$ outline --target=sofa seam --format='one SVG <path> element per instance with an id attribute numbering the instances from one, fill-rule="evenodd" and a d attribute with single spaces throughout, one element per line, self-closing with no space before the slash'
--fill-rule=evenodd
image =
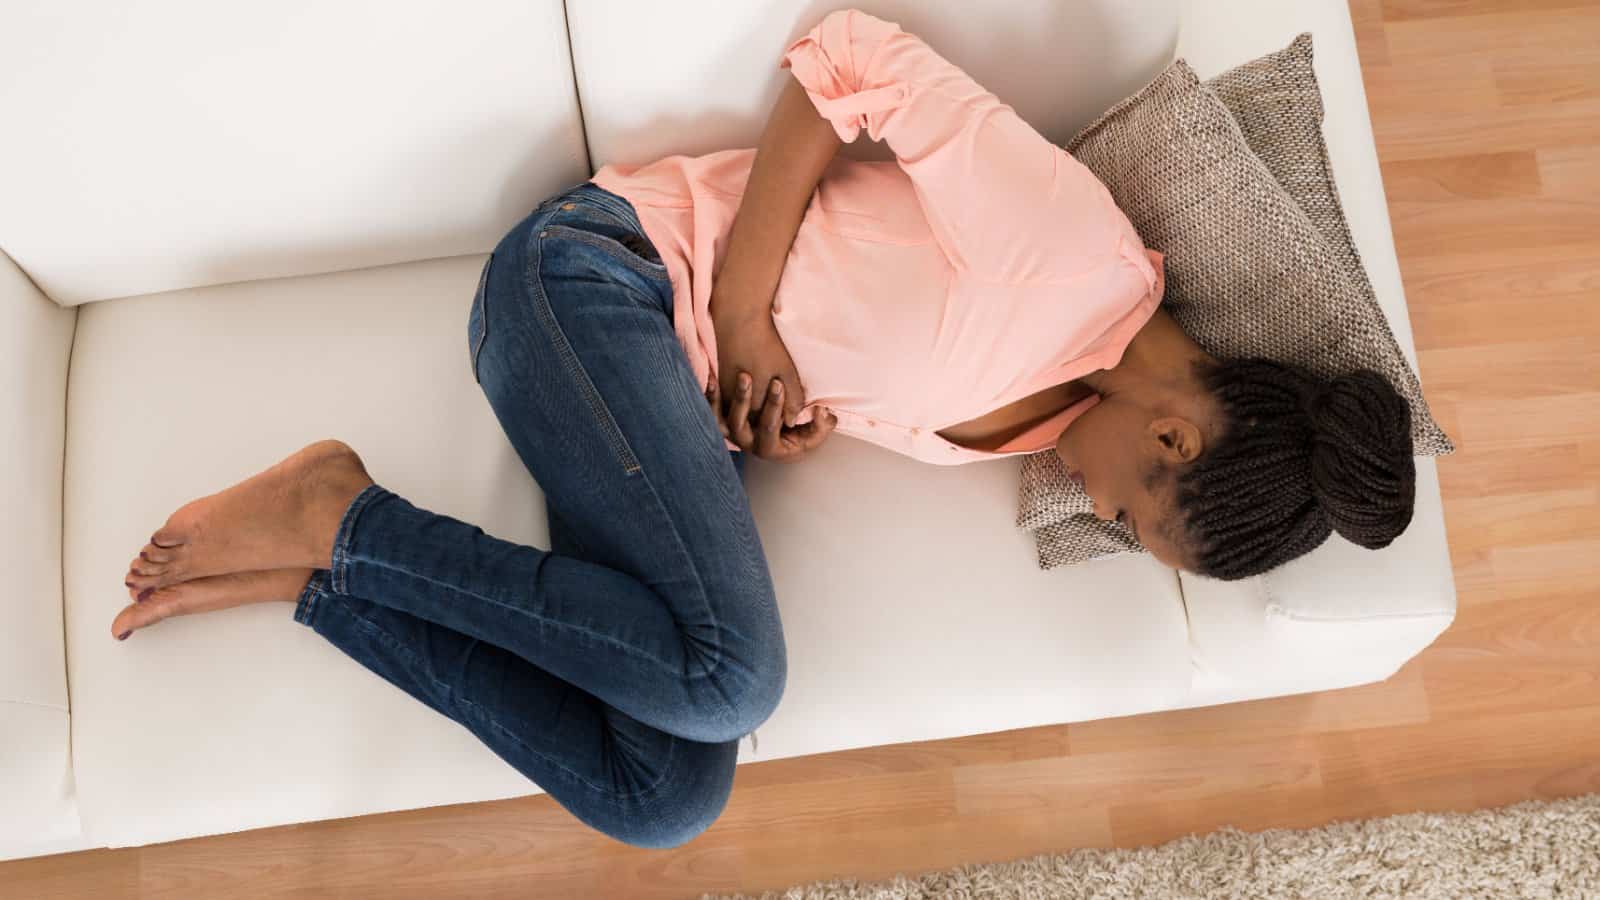
<path id="1" fill-rule="evenodd" d="M 583 109 L 580 85 L 576 70 L 576 58 L 573 44 L 570 17 L 567 8 L 567 0 L 562 0 L 563 24 L 568 49 L 569 65 L 572 80 L 574 99 L 576 104 L 585 161 L 589 174 L 593 175 L 595 168 L 588 137 L 586 120 Z"/>
<path id="2" fill-rule="evenodd" d="M 1429 611 L 1413 611 L 1365 614 L 1348 616 L 1320 616 L 1291 611 L 1279 603 L 1269 602 L 1266 608 L 1269 614 L 1291 621 L 1299 622 L 1328 624 L 1439 618 L 1446 617 L 1453 618 L 1454 614 L 1445 610 Z"/>
<path id="3" fill-rule="evenodd" d="M 68 707 L 51 703 L 42 703 L 34 701 L 11 699 L 0 699 L 0 704 L 25 706 L 50 710 L 59 712 L 66 713 L 70 716 L 70 711 Z"/>
<path id="4" fill-rule="evenodd" d="M 68 343 L 68 351 L 63 383 L 62 406 L 63 411 L 62 444 L 59 495 L 60 527 L 58 538 L 58 553 L 59 581 L 62 618 L 63 675 L 67 698 L 64 710 L 67 714 L 69 723 L 67 752 L 69 761 L 75 760 L 74 747 L 74 729 L 71 722 L 72 688 L 70 657 L 70 638 L 66 605 L 67 567 L 66 549 L 67 517 L 67 492 L 66 485 L 70 421 L 70 398 L 72 365 L 76 353 L 77 337 L 81 322 L 81 306 L 74 306 L 73 311 L 72 333 Z"/>

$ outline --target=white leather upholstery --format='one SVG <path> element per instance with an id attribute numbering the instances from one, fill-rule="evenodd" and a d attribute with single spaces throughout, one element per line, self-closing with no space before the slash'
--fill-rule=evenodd
<path id="1" fill-rule="evenodd" d="M 401 7 L 176 5 L 133 13 L 111 4 L 26 2 L 0 30 L 0 95 L 25 139 L 0 145 L 0 211 L 0 241 L 65 302 L 190 288 L 87 306 L 75 313 L 52 308 L 13 270 L 0 271 L 0 324 L 26 337 L 1 362 L 0 433 L 24 447 L 20 530 L 28 599 L 41 656 L 0 672 L 0 696 L 57 718 L 24 723 L 24 754 L 0 756 L 0 788 L 58 774 L 65 681 L 50 682 L 50 608 L 61 591 L 51 536 L 60 512 L 60 397 L 72 340 L 65 477 L 65 603 L 74 777 L 85 830 L 76 846 L 130 845 L 286 823 L 514 796 L 537 790 L 464 730 L 385 683 L 293 620 L 287 603 L 166 621 L 119 644 L 109 633 L 128 559 L 173 507 L 244 477 L 317 437 L 339 436 L 363 451 L 376 478 L 417 502 L 516 541 L 545 545 L 542 498 L 507 444 L 470 374 L 464 327 L 482 256 L 446 256 L 485 248 L 550 190 L 585 178 L 557 0 Z M 1040 572 L 1027 534 L 1012 528 L 1017 472 L 1009 460 L 949 469 L 924 466 L 861 443 L 837 439 L 802 466 L 751 465 L 746 479 L 782 603 L 791 670 L 784 702 L 758 733 L 760 759 L 1323 689 L 1384 677 L 1430 639 L 1454 608 L 1432 464 L 1422 465 L 1417 525 L 1391 549 L 1356 564 L 1337 546 L 1251 585 L 1204 584 L 1137 557 Z M 1140 84 L 1169 58 L 1180 8 L 1186 55 L 1206 75 L 1283 45 L 1297 30 L 1314 29 L 1336 171 L 1359 247 L 1408 353 L 1410 342 L 1344 0 L 1162 0 L 972 4 L 864 0 L 863 6 L 925 36 L 1058 140 Z M 784 75 L 775 65 L 782 46 L 839 3 L 587 0 L 569 5 L 576 67 L 595 165 L 753 145 Z M 6 824 L 39 831 L 37 843 L 0 833 L 0 858 L 74 848 L 54 822 L 53 787 Z M 427 256 L 428 262 L 263 280 Z M 873 159 L 881 150 L 862 140 L 846 152 Z"/>
<path id="2" fill-rule="evenodd" d="M 421 505 L 472 522 L 508 539 L 547 547 L 542 498 L 501 433 L 468 368 L 465 322 L 482 257 L 464 257 L 353 272 L 207 288 L 86 306 L 81 313 L 71 393 L 68 468 L 67 606 L 75 705 L 76 766 L 86 825 L 98 841 L 121 846 L 282 823 L 538 792 L 465 731 L 372 675 L 293 619 L 286 603 L 168 621 L 119 643 L 109 636 L 110 619 L 127 601 L 121 574 L 140 545 L 178 504 L 241 479 L 314 439 L 336 435 L 363 452 L 375 478 Z M 859 442 L 837 441 L 803 467 L 752 464 L 748 483 L 780 597 L 791 660 L 785 702 L 758 734 L 761 759 L 1170 707 L 1187 694 L 1190 676 L 1182 604 L 1174 574 L 1147 559 L 1118 560 L 1078 572 L 1036 570 L 1028 537 L 1010 526 L 1017 466 L 1005 463 L 939 471 Z"/>
<path id="3" fill-rule="evenodd" d="M 1434 460 L 1420 460 L 1413 524 L 1393 545 L 1380 551 L 1365 551 L 1336 536 L 1321 548 L 1265 576 L 1226 584 L 1181 572 L 1197 664 L 1253 683 L 1277 685 L 1282 693 L 1383 679 L 1433 640 L 1454 618 L 1455 595 Z M 1414 368 L 1417 363 L 1348 9 L 1344 0 L 1271 4 L 1245 0 L 1189 0 L 1178 49 L 1202 79 L 1287 45 L 1300 31 L 1313 32 L 1315 66 L 1325 108 L 1324 134 L 1342 202 L 1360 257 L 1402 350 Z"/>
<path id="4" fill-rule="evenodd" d="M 7 587 L 0 595 L 0 614 L 6 623 L 0 630 L 0 791 L 6 813 L 0 815 L 0 848 L 24 840 L 62 838 L 79 832 L 69 753 L 68 683 L 62 627 L 61 555 L 61 485 L 66 385 L 76 312 L 50 303 L 4 253 L 0 251 L 0 460 L 0 569 L 7 573 Z"/>
<path id="5" fill-rule="evenodd" d="M 488 250 L 528 209 L 553 190 L 588 177 L 560 0 L 414 0 L 410 2 L 287 0 L 257 4 L 192 0 L 132 4 L 87 0 L 12 0 L 0 25 L 0 104 L 9 126 L 0 149 L 0 244 L 50 297 L 67 304 L 217 283 L 340 270 Z"/>
<path id="6" fill-rule="evenodd" d="M 421 504 L 460 517 L 508 539 L 540 545 L 547 539 L 542 502 L 479 392 L 467 361 L 466 316 L 483 257 L 461 257 L 350 272 L 204 288 L 82 307 L 69 407 L 66 567 L 67 627 L 74 705 L 74 755 L 85 826 L 102 845 L 125 845 L 313 819 L 527 793 L 526 782 L 465 731 L 363 669 L 293 618 L 289 604 L 260 605 L 164 622 L 118 643 L 110 633 L 111 618 L 128 602 L 121 576 L 142 542 L 179 504 L 242 479 L 316 438 L 338 437 L 365 451 L 372 474 Z"/>
<path id="7" fill-rule="evenodd" d="M 1009 0 L 979 3 L 914 0 L 806 0 L 696 0 L 692 3 L 638 3 L 633 0 L 586 0 L 568 5 L 572 51 L 591 157 L 596 168 L 611 163 L 644 163 L 675 153 L 694 155 L 735 147 L 753 147 L 789 72 L 778 68 L 783 49 L 833 9 L 851 6 L 903 25 L 1011 105 L 1046 137 L 1063 144 L 1077 129 L 1153 77 L 1171 59 L 1179 21 L 1177 0 Z M 886 148 L 864 137 L 841 152 L 855 158 L 892 159 Z"/>

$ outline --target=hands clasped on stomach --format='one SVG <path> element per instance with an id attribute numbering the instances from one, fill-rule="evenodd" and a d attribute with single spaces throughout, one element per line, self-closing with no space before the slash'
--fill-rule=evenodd
<path id="1" fill-rule="evenodd" d="M 760 458 L 792 463 L 820 445 L 832 432 L 837 420 L 831 411 L 818 406 L 810 423 L 796 427 L 792 423 L 804 406 L 804 390 L 793 361 L 772 320 L 770 311 L 724 316 L 713 314 L 717 335 L 718 371 L 704 390 L 724 437 L 745 451 Z"/>

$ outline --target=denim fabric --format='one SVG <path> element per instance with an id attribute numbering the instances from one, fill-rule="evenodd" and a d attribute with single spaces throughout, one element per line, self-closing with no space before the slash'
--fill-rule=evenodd
<path id="1" fill-rule="evenodd" d="M 698 834 L 720 814 L 731 786 L 738 740 L 766 719 L 779 701 L 786 679 L 785 643 L 768 568 L 741 479 L 743 461 L 729 452 L 673 329 L 671 283 L 627 200 L 586 182 L 550 198 L 505 236 L 485 265 L 469 319 L 468 346 L 472 368 L 509 440 L 546 496 L 552 548 L 548 551 L 500 540 L 454 518 L 423 510 L 376 484 L 352 501 L 336 537 L 331 569 L 315 572 L 293 615 L 357 661 L 468 730 L 582 821 L 620 840 L 643 846 L 675 846 Z"/>

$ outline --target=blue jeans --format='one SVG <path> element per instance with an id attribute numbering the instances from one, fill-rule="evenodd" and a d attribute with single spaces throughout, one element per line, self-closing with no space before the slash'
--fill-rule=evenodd
<path id="1" fill-rule="evenodd" d="M 547 499 L 550 551 L 500 540 L 467 523 L 417 507 L 377 484 L 351 502 L 335 539 L 331 568 L 314 573 L 293 614 L 356 661 L 467 729 L 583 822 L 620 840 L 640 846 L 673 847 L 697 835 L 721 814 L 731 787 L 738 742 L 775 709 L 786 682 L 786 654 L 774 589 L 738 467 L 673 330 L 671 283 L 628 201 L 586 181 L 547 200 L 503 238 L 485 265 L 469 317 L 468 342 L 473 370 L 506 434 Z"/>

